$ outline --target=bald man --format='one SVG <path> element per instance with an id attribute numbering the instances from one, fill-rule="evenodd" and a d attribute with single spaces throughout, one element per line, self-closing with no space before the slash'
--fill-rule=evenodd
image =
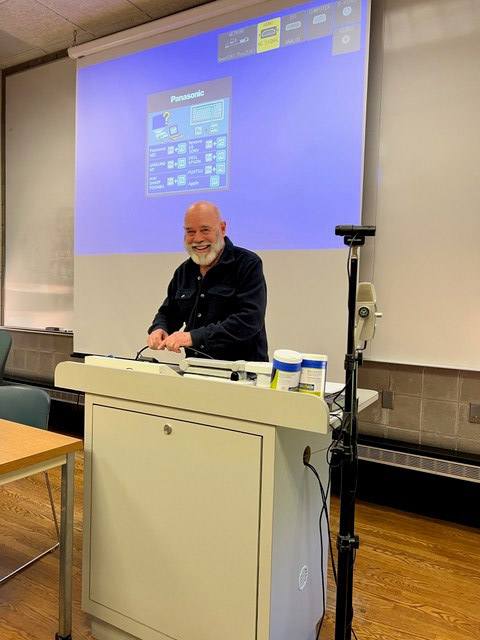
<path id="1" fill-rule="evenodd" d="M 189 207 L 185 215 L 184 226 L 184 246 L 190 257 L 178 267 L 168 287 L 167 297 L 158 311 L 148 332 L 147 345 L 153 349 L 164 349 L 177 352 L 183 347 L 188 355 L 206 354 L 216 359 L 231 360 L 268 361 L 268 351 L 265 324 L 266 298 L 266 286 L 261 259 L 253 252 L 234 246 L 226 234 L 226 224 L 216 206 L 209 202 L 196 202 Z M 185 324 L 184 331 L 179 330 Z"/>

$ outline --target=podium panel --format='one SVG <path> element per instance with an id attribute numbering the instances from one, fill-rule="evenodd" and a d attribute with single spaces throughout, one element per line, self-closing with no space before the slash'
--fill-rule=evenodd
<path id="1" fill-rule="evenodd" d="M 243 640 L 256 637 L 260 491 L 262 437 L 148 414 L 93 405 L 92 445 L 95 455 L 92 459 L 91 524 L 89 599 L 172 638 L 191 638 L 197 640 Z"/>
<path id="2" fill-rule="evenodd" d="M 85 392 L 85 474 L 82 608 L 92 616 L 92 635 L 98 640 L 315 640 L 317 623 L 322 617 L 321 569 L 327 570 L 327 530 L 323 525 L 323 555 L 320 546 L 318 521 L 322 503 L 317 481 L 302 461 L 306 446 L 312 450 L 312 460 L 326 489 L 329 472 L 325 454 L 332 440 L 328 408 L 321 397 L 172 375 L 160 365 L 95 357 L 92 364 L 60 363 L 55 371 L 56 386 Z M 360 409 L 375 401 L 377 392 L 359 391 Z"/>

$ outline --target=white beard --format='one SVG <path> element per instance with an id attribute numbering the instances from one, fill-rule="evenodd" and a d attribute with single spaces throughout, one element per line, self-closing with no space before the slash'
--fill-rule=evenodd
<path id="1" fill-rule="evenodd" d="M 194 245 L 190 245 L 185 242 L 184 246 L 187 252 L 191 258 L 197 265 L 206 266 L 210 265 L 216 259 L 223 249 L 225 245 L 224 239 L 221 235 L 217 233 L 217 237 L 216 242 L 212 244 L 208 253 L 199 255 L 194 250 Z"/>

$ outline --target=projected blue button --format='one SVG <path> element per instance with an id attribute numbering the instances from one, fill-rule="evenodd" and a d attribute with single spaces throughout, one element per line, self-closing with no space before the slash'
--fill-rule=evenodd
<path id="1" fill-rule="evenodd" d="M 186 185 L 186 175 L 179 175 L 177 178 L 177 184 L 178 186 L 182 186 Z"/>
<path id="2" fill-rule="evenodd" d="M 184 168 L 186 167 L 186 163 L 187 161 L 186 157 L 182 157 L 184 158 L 179 158 L 177 162 L 177 166 L 180 170 L 180 168 Z"/>
<path id="3" fill-rule="evenodd" d="M 217 161 L 220 162 L 225 162 L 226 158 L 226 151 L 224 150 L 219 150 L 221 151 L 217 151 L 216 158 Z"/>
<path id="4" fill-rule="evenodd" d="M 361 0 L 343 0 L 334 5 L 334 22 L 336 27 L 343 26 L 361 21 Z"/>
<path id="5" fill-rule="evenodd" d="M 226 169 L 225 163 L 221 163 L 216 165 L 216 173 L 219 174 L 224 174 Z"/>
<path id="6" fill-rule="evenodd" d="M 328 5 L 322 5 L 322 7 L 315 7 L 307 11 L 307 40 L 310 40 L 324 37 L 332 34 L 333 17 L 332 14 L 332 4 Z"/>
<path id="7" fill-rule="evenodd" d="M 361 29 L 359 24 L 356 24 L 338 29 L 335 29 L 332 44 L 332 51 L 333 55 L 336 55 L 348 53 L 359 50 L 361 43 Z"/>
<path id="8" fill-rule="evenodd" d="M 222 148 L 226 147 L 226 137 L 223 136 L 218 138 L 216 144 L 217 148 Z"/>
<path id="9" fill-rule="evenodd" d="M 183 154 L 187 152 L 187 144 L 185 143 L 182 143 L 178 144 L 178 152 L 179 154 Z"/>
<path id="10" fill-rule="evenodd" d="M 210 177 L 210 187 L 218 187 L 220 184 L 220 177 L 216 175 Z"/>

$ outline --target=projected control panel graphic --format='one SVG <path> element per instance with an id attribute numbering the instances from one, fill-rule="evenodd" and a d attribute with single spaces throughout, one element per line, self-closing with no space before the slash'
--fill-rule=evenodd
<path id="1" fill-rule="evenodd" d="M 229 150 L 231 103 L 231 78 L 223 78 L 149 95 L 147 99 L 147 195 L 151 196 L 196 191 L 213 190 L 229 188 Z"/>
<path id="2" fill-rule="evenodd" d="M 218 62 L 226 62 L 239 58 L 271 51 L 280 48 L 326 37 L 331 35 L 331 51 L 333 56 L 358 51 L 361 45 L 361 30 L 362 0 L 338 0 L 334 2 L 328 2 L 286 15 L 227 31 L 218 35 L 218 45 L 217 58 Z"/>

